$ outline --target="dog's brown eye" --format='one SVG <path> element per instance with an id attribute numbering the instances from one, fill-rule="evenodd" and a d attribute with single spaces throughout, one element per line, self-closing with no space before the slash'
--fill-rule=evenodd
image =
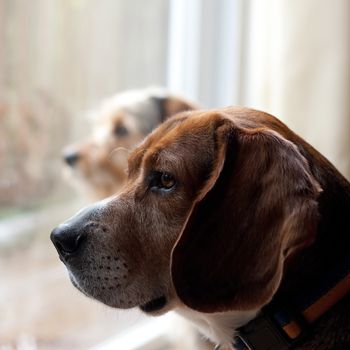
<path id="1" fill-rule="evenodd" d="M 175 180 L 170 174 L 166 173 L 162 173 L 160 179 L 161 188 L 168 189 L 172 188 L 175 184 Z"/>
<path id="2" fill-rule="evenodd" d="M 152 191 L 157 191 L 155 192 L 162 191 L 168 191 L 172 190 L 175 186 L 176 182 L 174 178 L 171 174 L 164 172 L 153 172 L 150 176 L 149 184 Z"/>
<path id="3" fill-rule="evenodd" d="M 127 136 L 129 132 L 128 133 L 128 129 L 125 126 L 121 125 L 117 125 L 114 129 L 114 131 L 113 131 L 115 135 L 120 137 Z"/>

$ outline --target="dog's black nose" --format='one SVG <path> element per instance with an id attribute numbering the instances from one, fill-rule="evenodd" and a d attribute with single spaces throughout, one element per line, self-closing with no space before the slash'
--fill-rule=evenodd
<path id="1" fill-rule="evenodd" d="M 61 224 L 52 231 L 50 237 L 57 250 L 60 254 L 64 256 L 71 255 L 77 252 L 80 246 L 83 241 L 83 234 L 75 228 L 68 224 Z"/>
<path id="2" fill-rule="evenodd" d="M 63 155 L 64 160 L 68 165 L 72 167 L 76 164 L 80 157 L 79 153 L 77 152 L 65 152 Z"/>

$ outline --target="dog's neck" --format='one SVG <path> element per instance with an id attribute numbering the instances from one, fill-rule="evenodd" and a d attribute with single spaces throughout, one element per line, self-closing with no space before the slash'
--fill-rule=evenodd
<path id="1" fill-rule="evenodd" d="M 237 329 L 256 317 L 259 311 L 260 310 L 244 311 L 234 311 L 219 313 L 210 313 L 212 314 L 198 312 L 185 307 L 180 307 L 175 311 L 192 323 L 204 337 L 216 344 L 222 344 L 227 345 L 232 344 Z"/>
<path id="2" fill-rule="evenodd" d="M 339 273 L 345 276 L 349 273 L 350 224 L 350 183 L 338 173 L 335 169 L 331 167 L 328 174 L 322 174 L 319 180 L 323 189 L 319 199 L 319 218 L 318 229 L 315 242 L 307 248 L 295 254 L 286 264 L 283 280 L 273 300 L 289 301 L 296 296 L 315 296 L 315 286 L 325 286 L 329 290 L 332 286 L 329 280 L 337 278 Z M 340 300 L 341 307 L 332 306 L 322 312 L 322 323 L 317 317 L 317 322 L 312 326 L 314 335 L 324 333 L 323 341 L 311 346 L 310 349 L 323 349 L 328 332 L 334 338 L 334 319 L 345 319 L 350 307 L 349 298 L 342 296 Z M 350 336 L 346 337 L 341 335 L 341 339 L 348 344 Z M 338 328 L 348 327 L 348 321 L 343 324 L 340 322 Z M 348 290 L 348 281 L 344 291 Z M 305 349 L 309 349 L 310 345 L 306 345 Z"/>
<path id="3" fill-rule="evenodd" d="M 286 267 L 284 277 L 274 299 L 280 299 L 285 300 L 301 291 L 306 294 L 310 292 L 314 286 L 315 282 L 323 281 L 326 272 L 331 273 L 341 262 L 349 253 L 350 241 L 350 221 L 348 217 L 350 214 L 350 185 L 342 176 L 340 181 L 335 182 L 330 173 L 328 183 L 323 183 L 323 192 L 319 199 L 320 222 L 319 220 L 317 237 L 315 243 L 311 246 L 296 254 L 288 263 Z M 222 344 L 228 344 L 233 342 L 237 329 L 256 317 L 260 310 L 241 312 L 234 311 L 230 312 L 209 314 L 200 313 L 187 309 L 181 309 L 177 312 L 194 323 L 201 333 L 215 343 Z"/>
<path id="4" fill-rule="evenodd" d="M 317 281 L 322 281 L 326 272 L 332 272 L 349 255 L 350 239 L 350 184 L 334 169 L 335 173 L 331 172 L 327 175 L 323 174 L 322 192 L 319 198 L 319 210 L 320 218 L 315 242 L 309 247 L 297 253 L 289 260 L 285 270 L 284 277 L 278 292 L 280 294 L 289 294 L 301 290 L 307 292 L 313 285 Z M 335 175 L 338 181 L 334 181 Z"/>

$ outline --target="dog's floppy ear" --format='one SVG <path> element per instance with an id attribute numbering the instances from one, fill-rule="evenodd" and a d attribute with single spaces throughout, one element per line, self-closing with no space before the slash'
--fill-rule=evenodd
<path id="1" fill-rule="evenodd" d="M 222 121 L 216 124 L 213 152 L 210 171 L 205 182 L 201 185 L 182 233 L 175 245 L 172 253 L 171 270 L 174 287 L 179 298 L 190 308 L 203 312 L 218 312 L 230 310 L 246 310 L 258 308 L 269 302 L 279 286 L 285 259 L 294 251 L 312 242 L 316 231 L 318 212 L 316 199 L 321 188 L 311 174 L 308 164 L 295 145 L 270 129 L 260 128 L 245 129 L 237 126 L 230 119 L 222 117 Z"/>
<path id="2" fill-rule="evenodd" d="M 163 122 L 170 117 L 178 113 L 186 111 L 194 110 L 198 108 L 196 105 L 188 101 L 183 98 L 171 95 L 166 96 L 153 97 L 153 98 L 157 105 L 159 110 L 160 122 Z"/>

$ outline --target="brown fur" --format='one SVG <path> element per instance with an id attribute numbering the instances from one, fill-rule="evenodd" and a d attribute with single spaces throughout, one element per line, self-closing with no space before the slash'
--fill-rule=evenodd
<path id="1" fill-rule="evenodd" d="M 277 119 L 265 113 L 249 109 L 233 107 L 219 110 L 188 112 L 171 118 L 155 130 L 130 156 L 128 182 L 119 195 L 89 207 L 52 232 L 53 240 L 69 270 L 73 283 L 85 293 L 113 307 L 124 308 L 147 305 L 149 301 L 164 296 L 167 302 L 156 314 L 172 309 L 189 310 L 196 315 L 224 317 L 234 312 L 250 313 L 261 308 L 273 298 L 286 298 L 296 290 L 309 290 L 314 278 L 321 279 L 324 272 L 334 267 L 349 251 L 350 184 L 324 157 Z M 316 325 L 311 338 L 301 349 L 344 349 L 350 344 L 349 325 L 349 300 L 343 300 L 341 309 L 327 313 Z M 152 187 L 154 173 L 171 173 L 177 185 L 168 192 Z M 71 255 L 65 255 L 57 242 L 79 234 L 84 236 L 83 244 Z M 344 331 L 335 330 L 333 323 L 335 317 L 343 322 L 337 325 Z M 228 341 L 212 336 L 213 341 Z"/>

